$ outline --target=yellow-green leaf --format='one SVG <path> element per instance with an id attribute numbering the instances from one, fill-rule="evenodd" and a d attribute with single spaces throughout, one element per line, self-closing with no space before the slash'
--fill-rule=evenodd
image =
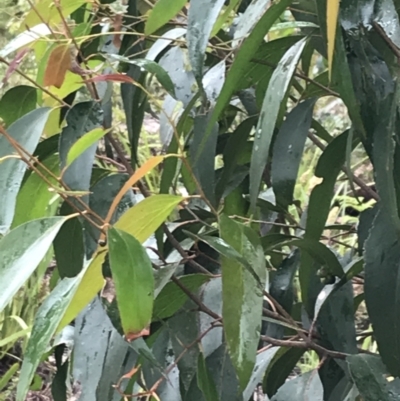
<path id="1" fill-rule="evenodd" d="M 111 227 L 108 231 L 109 253 L 110 265 L 115 286 L 117 303 L 123 330 L 126 337 L 130 341 L 142 336 L 149 334 L 149 325 L 151 320 L 154 300 L 154 279 L 151 262 L 144 248 L 136 238 L 125 232 Z"/>
<path id="2" fill-rule="evenodd" d="M 340 0 L 327 0 L 327 16 L 326 14 L 327 22 L 327 40 L 328 54 L 328 58 L 329 78 L 331 78 L 332 69 L 334 52 L 336 32 L 339 12 Z"/>
<path id="3" fill-rule="evenodd" d="M 158 0 L 155 4 L 150 14 L 146 23 L 145 30 L 145 35 L 150 35 L 174 18 L 183 7 L 186 4 L 187 0 Z"/>

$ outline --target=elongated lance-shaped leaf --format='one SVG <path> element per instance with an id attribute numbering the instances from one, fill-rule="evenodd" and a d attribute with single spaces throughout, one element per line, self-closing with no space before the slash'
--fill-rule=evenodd
<path id="1" fill-rule="evenodd" d="M 2 256 L 0 259 L 0 313 L 12 298 L 34 271 L 46 254 L 54 239 L 58 231 L 67 218 L 65 217 L 50 217 L 31 221 L 17 227 L 0 240 L 0 253 Z"/>
<path id="2" fill-rule="evenodd" d="M 368 311 L 373 327 L 380 354 L 383 361 L 392 375 L 396 376 L 400 375 L 400 288 L 399 284 L 400 270 L 400 243 L 393 223 L 386 213 L 380 209 L 375 218 L 368 238 L 365 244 L 365 298 Z"/>
<path id="3" fill-rule="evenodd" d="M 260 19 L 248 37 L 243 43 L 235 56 L 235 59 L 226 77 L 225 82 L 214 109 L 212 113 L 201 143 L 200 143 L 198 151 L 200 155 L 208 139 L 212 132 L 214 125 L 218 120 L 222 112 L 229 103 L 232 95 L 240 85 L 246 72 L 247 72 L 252 59 L 258 50 L 270 28 L 287 7 L 291 4 L 292 0 L 280 0 L 279 2 L 272 5 Z"/>
<path id="4" fill-rule="evenodd" d="M 169 22 L 172 18 L 176 16 L 186 3 L 186 0 L 158 0 L 155 4 L 146 22 L 145 29 L 145 34 L 150 35 Z"/>
<path id="5" fill-rule="evenodd" d="M 114 228 L 108 229 L 109 252 L 110 264 L 116 291 L 116 296 L 123 330 L 127 339 L 132 340 L 141 336 L 149 333 L 149 325 L 151 320 L 154 300 L 154 279 L 151 262 L 145 250 L 139 241 L 130 234 Z"/>
<path id="6" fill-rule="evenodd" d="M 256 280 L 252 275 L 238 259 L 222 256 L 223 314 L 225 334 L 231 359 L 237 373 L 242 390 L 246 387 L 251 376 L 256 359 L 256 355 L 261 326 L 260 321 L 262 310 L 263 293 Z M 222 239 L 235 249 L 243 258 L 248 260 L 257 274 L 261 282 L 265 287 L 266 275 L 265 257 L 258 237 L 252 229 L 232 220 L 223 213 L 220 218 L 220 234 Z"/>
<path id="7" fill-rule="evenodd" d="M 0 165 L 0 234 L 4 235 L 10 227 L 14 216 L 17 195 L 27 166 L 23 161 L 17 158 L 9 158 L 2 161 Z M 15 122 L 7 129 L 7 133 L 21 146 L 32 155 L 36 147 L 42 134 L 50 113 L 51 109 L 47 108 L 40 108 L 29 113 L 19 119 Z M 19 155 L 9 141 L 4 135 L 0 135 L 0 159 L 6 156 L 15 155 Z"/>
<path id="8" fill-rule="evenodd" d="M 326 16 L 327 26 L 327 38 L 328 54 L 328 58 L 329 78 L 332 74 L 332 69 L 334 53 L 336 33 L 336 28 L 337 30 L 339 12 L 340 0 L 327 0 Z"/>
<path id="9" fill-rule="evenodd" d="M 188 15 L 187 39 L 188 45 L 189 56 L 193 71 L 197 81 L 200 86 L 202 85 L 203 71 L 206 50 L 209 38 L 213 27 L 224 4 L 224 0 L 191 0 Z"/>
<path id="10" fill-rule="evenodd" d="M 358 389 L 363 400 L 367 401 L 384 400 L 394 400 L 398 398 L 398 394 L 394 395 L 392 391 L 389 391 L 388 382 L 385 378 L 387 373 L 384 365 L 378 355 L 358 354 L 360 355 L 352 355 L 347 357 L 346 361 L 348 365 L 351 377 Z"/>
<path id="11" fill-rule="evenodd" d="M 293 200 L 293 193 L 303 151 L 304 147 L 311 124 L 313 111 L 316 99 L 308 99 L 298 105 L 291 111 L 282 125 L 277 135 L 274 145 L 272 158 L 271 175 L 272 184 L 277 203 L 286 208 Z"/>
<path id="12" fill-rule="evenodd" d="M 60 321 L 73 297 L 84 272 L 73 278 L 66 278 L 59 282 L 51 294 L 46 299 L 37 312 L 31 334 L 24 357 L 17 388 L 17 401 L 24 401 L 30 386 L 36 370 L 43 356 L 48 349 L 50 341 L 55 333 Z"/>
<path id="13" fill-rule="evenodd" d="M 259 120 L 256 131 L 252 154 L 250 172 L 250 201 L 252 209 L 254 210 L 259 192 L 260 185 L 263 172 L 267 163 L 271 142 L 282 101 L 284 99 L 294 72 L 303 50 L 306 43 L 306 39 L 302 39 L 290 48 L 285 54 L 279 63 L 272 76 L 265 95 Z"/>

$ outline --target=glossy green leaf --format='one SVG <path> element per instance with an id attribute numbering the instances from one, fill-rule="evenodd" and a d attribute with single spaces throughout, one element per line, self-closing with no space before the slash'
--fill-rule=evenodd
<path id="1" fill-rule="evenodd" d="M 17 387 L 17 401 L 24 401 L 37 368 L 42 359 L 42 357 L 48 349 L 50 341 L 55 333 L 58 326 L 74 294 L 81 279 L 81 275 L 73 278 L 66 278 L 59 282 L 53 291 L 46 299 L 39 309 L 36 315 L 31 334 L 24 357 Z"/>
<path id="2" fill-rule="evenodd" d="M 12 229 L 28 221 L 44 217 L 49 217 L 55 214 L 59 205 L 60 199 L 54 192 L 49 191 L 49 186 L 36 172 L 32 172 L 22 186 L 18 193 L 14 219 L 13 218 Z M 58 155 L 53 155 L 42 161 L 43 165 L 56 176 L 59 176 L 59 160 Z M 43 176 L 54 185 L 56 185 L 57 181 L 39 165 L 37 167 Z M 35 202 L 31 202 L 33 198 Z"/>
<path id="3" fill-rule="evenodd" d="M 310 400 L 317 401 L 323 401 L 323 388 L 317 370 L 313 370 L 288 381 L 283 385 L 271 399 L 271 401 L 289 401 L 287 400 L 296 401 Z"/>
<path id="4" fill-rule="evenodd" d="M 154 305 L 153 315 L 155 319 L 163 319 L 172 316 L 176 311 L 182 307 L 188 298 L 186 294 L 173 282 L 169 282 L 162 290 L 155 300 Z M 210 280 L 210 276 L 199 274 L 195 274 L 191 275 L 187 275 L 179 278 L 180 282 L 191 292 L 196 292 L 200 286 Z"/>
<path id="5" fill-rule="evenodd" d="M 256 25 L 251 33 L 243 43 L 235 56 L 235 59 L 228 73 L 223 87 L 215 107 L 212 113 L 201 143 L 197 152 L 202 152 L 208 139 L 212 132 L 214 125 L 225 108 L 229 103 L 234 92 L 235 92 L 242 81 L 244 76 L 248 69 L 252 59 L 259 50 L 260 46 L 263 42 L 265 36 L 278 17 L 283 13 L 287 6 L 291 4 L 292 0 L 282 0 L 277 3 L 273 4 L 264 14 Z M 197 1 L 202 4 L 201 0 Z"/>
<path id="6" fill-rule="evenodd" d="M 238 375 L 241 388 L 245 388 L 252 373 L 256 358 L 256 354 L 261 326 L 260 321 L 262 310 L 263 288 L 259 288 L 253 275 L 236 259 L 222 256 L 223 314 L 225 334 L 233 364 Z M 249 228 L 232 220 L 223 213 L 220 218 L 220 237 L 239 253 L 243 258 L 248 260 L 258 276 L 261 283 L 265 286 L 266 278 L 266 270 L 264 253 L 256 233 Z"/>
<path id="7" fill-rule="evenodd" d="M 70 109 L 66 118 L 67 122 L 67 126 L 62 130 L 60 138 L 59 151 L 61 163 L 61 168 L 63 172 L 62 177 L 65 184 L 73 191 L 88 191 L 90 186 L 91 172 L 97 146 L 97 142 L 95 142 L 76 158 L 72 163 L 68 165 L 68 154 L 75 143 L 86 134 L 97 128 L 101 128 L 103 121 L 103 113 L 100 105 L 96 102 L 89 101 L 76 104 Z"/>
<path id="8" fill-rule="evenodd" d="M 151 60 L 145 59 L 131 59 L 126 57 L 115 55 L 110 55 L 110 58 L 126 63 L 134 65 L 140 68 L 141 71 L 145 71 L 151 74 L 155 75 L 161 85 L 173 96 L 175 95 L 175 90 L 174 85 L 170 77 L 166 71 L 157 63 Z"/>
<path id="9" fill-rule="evenodd" d="M 188 24 L 186 37 L 187 41 L 190 62 L 195 76 L 199 85 L 202 85 L 203 71 L 204 64 L 208 42 L 210 36 L 214 25 L 224 4 L 224 0 L 192 0 L 188 12 Z"/>
<path id="10" fill-rule="evenodd" d="M 169 22 L 173 18 L 176 16 L 186 3 L 186 0 L 158 0 L 155 4 L 147 19 L 145 27 L 145 34 L 150 35 Z"/>
<path id="11" fill-rule="evenodd" d="M 318 162 L 315 172 L 315 176 L 322 178 L 324 180 L 314 188 L 311 194 L 307 214 L 306 229 L 304 237 L 307 240 L 319 241 L 321 235 L 324 229 L 331 205 L 335 183 L 338 175 L 346 159 L 346 151 L 348 135 L 348 130 L 334 139 L 325 149 Z M 303 253 L 299 275 L 301 290 L 303 299 L 308 299 L 308 294 L 310 275 L 314 274 L 310 260 L 311 256 L 307 253 Z M 339 270 L 334 274 L 340 277 L 344 274 L 338 274 Z M 311 310 L 307 310 L 311 314 Z"/>
<path id="12" fill-rule="evenodd" d="M 363 354 L 351 355 L 346 358 L 350 373 L 351 376 L 364 401 L 372 401 L 381 400 L 383 401 L 395 399 L 392 392 L 388 388 L 388 383 L 385 377 L 387 373 L 385 368 L 382 362 L 378 356 Z"/>
<path id="13" fill-rule="evenodd" d="M 36 88 L 30 86 L 20 85 L 22 86 L 17 86 L 10 89 L 4 94 L 0 101 L 0 117 L 4 122 L 7 127 L 23 116 L 36 108 L 37 100 L 37 92 Z"/>
<path id="14" fill-rule="evenodd" d="M 369 314 L 374 330 L 374 335 L 378 344 L 380 354 L 383 361 L 392 375 L 398 376 L 400 373 L 400 366 L 398 362 L 400 355 L 400 289 L 397 283 L 400 272 L 400 243 L 396 234 L 396 229 L 386 213 L 380 210 L 376 216 L 365 245 L 365 299 Z"/>
<path id="15" fill-rule="evenodd" d="M 290 48 L 285 54 L 274 71 L 268 86 L 263 103 L 259 121 L 256 129 L 256 133 L 253 148 L 250 172 L 250 199 L 252 207 L 254 208 L 258 196 L 262 175 L 267 162 L 272 139 L 281 104 L 285 97 L 294 72 L 303 50 L 306 43 L 306 39 L 302 39 Z"/>
<path id="16" fill-rule="evenodd" d="M 0 234 L 5 234 L 10 227 L 14 216 L 17 195 L 27 166 L 24 162 L 16 158 L 9 158 L 0 162 Z M 39 108 L 25 115 L 12 124 L 7 130 L 8 134 L 24 148 L 28 152 L 32 154 L 36 147 L 42 134 L 51 110 L 48 108 Z M 4 135 L 0 135 L 0 159 L 6 156 L 13 155 L 17 155 L 16 151 Z"/>
<path id="17" fill-rule="evenodd" d="M 205 359 L 202 353 L 200 351 L 199 355 L 197 369 L 197 383 L 199 388 L 202 392 L 204 396 L 206 401 L 219 401 L 219 399 L 216 387 L 213 378 L 207 368 Z"/>
<path id="18" fill-rule="evenodd" d="M 126 232 L 134 236 L 138 241 L 142 243 L 152 235 L 156 230 L 168 217 L 174 209 L 183 199 L 182 197 L 170 195 L 154 195 L 143 200 L 123 214 L 119 220 L 115 223 L 115 228 Z"/>
<path id="19" fill-rule="evenodd" d="M 108 132 L 102 128 L 96 128 L 91 131 L 85 134 L 76 141 L 71 147 L 68 152 L 66 163 L 66 166 L 68 166 L 74 161 L 85 151 L 93 145 L 97 143 L 104 135 Z"/>
<path id="20" fill-rule="evenodd" d="M 19 289 L 31 275 L 44 257 L 52 243 L 55 236 L 62 225 L 67 219 L 63 217 L 53 217 L 34 220 L 21 225 L 14 229 L 8 234 L 0 240 L 0 253 L 2 257 L 0 260 L 0 311 L 2 311 Z"/>
<path id="21" fill-rule="evenodd" d="M 85 250 L 83 226 L 79 218 L 75 217 L 66 221 L 59 231 L 56 237 L 55 237 L 53 245 L 58 272 L 61 278 L 68 277 L 75 277 L 82 269 L 84 264 Z M 60 215 L 67 215 L 73 213 L 72 207 L 65 202 L 60 209 Z"/>
<path id="22" fill-rule="evenodd" d="M 313 111 L 316 99 L 309 99 L 296 106 L 288 115 L 282 125 L 278 133 L 273 147 L 271 173 L 271 180 L 277 203 L 285 207 L 291 204 L 293 200 L 293 194 L 305 143 L 307 138 L 308 132 L 311 126 Z"/>
<path id="23" fill-rule="evenodd" d="M 154 284 L 154 278 L 151 262 L 145 250 L 137 239 L 131 235 L 115 228 L 110 228 L 108 232 L 109 252 L 110 264 L 116 291 L 116 296 L 121 319 L 122 327 L 127 338 L 131 338 L 137 336 L 148 328 L 151 320 L 153 308 Z"/>
<path id="24" fill-rule="evenodd" d="M 194 120 L 194 129 L 193 140 L 190 147 L 190 152 L 191 160 L 193 160 L 192 167 L 194 173 L 207 199 L 213 204 L 215 204 L 215 196 L 214 192 L 215 182 L 215 157 L 218 133 L 218 125 L 216 124 L 213 129 L 212 133 L 209 137 L 203 152 L 199 155 L 199 144 L 201 143 L 208 121 L 208 116 L 196 116 Z"/>
<path id="25" fill-rule="evenodd" d="M 266 393 L 271 398 L 283 384 L 287 381 L 288 377 L 293 370 L 306 350 L 298 348 L 280 347 L 274 355 L 264 375 L 263 387 Z"/>

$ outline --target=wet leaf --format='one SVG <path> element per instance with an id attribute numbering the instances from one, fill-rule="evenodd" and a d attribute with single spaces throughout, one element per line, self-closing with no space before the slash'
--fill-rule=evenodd
<path id="1" fill-rule="evenodd" d="M 245 388 L 251 376 L 254 367 L 261 326 L 260 319 L 262 312 L 262 290 L 253 276 L 237 259 L 221 256 L 222 267 L 223 311 L 224 328 L 230 355 L 242 389 Z M 265 288 L 266 276 L 266 270 L 264 254 L 257 235 L 250 228 L 235 222 L 225 215 L 220 216 L 220 237 L 238 252 L 243 258 L 248 260 L 258 276 L 261 283 Z"/>
<path id="2" fill-rule="evenodd" d="M 16 86 L 8 90 L 2 97 L 0 101 L 0 118 L 2 118 L 6 126 L 10 125 L 23 116 L 36 108 L 37 98 L 37 89 L 31 86 L 19 85 L 21 86 Z"/>
<path id="3" fill-rule="evenodd" d="M 258 195 L 263 172 L 267 162 L 271 143 L 274 130 L 281 104 L 284 99 L 295 69 L 306 43 L 306 39 L 302 39 L 290 48 L 285 54 L 274 71 L 270 81 L 264 98 L 259 121 L 257 126 L 256 131 L 252 154 L 250 172 L 250 201 L 253 209 L 254 209 Z"/>
<path id="4" fill-rule="evenodd" d="M 0 234 L 5 234 L 8 230 L 12 222 L 14 215 L 17 195 L 27 166 L 23 161 L 15 158 L 10 158 L 1 162 L 0 169 Z M 39 108 L 25 115 L 12 124 L 7 130 L 8 134 L 20 145 L 28 152 L 32 154 L 36 147 L 42 134 L 51 110 L 48 108 Z M 14 148 L 4 135 L 0 135 L 0 159 L 6 156 L 18 154 Z"/>
<path id="5" fill-rule="evenodd" d="M 137 239 L 131 235 L 115 228 L 109 228 L 108 233 L 110 264 L 116 291 L 116 296 L 123 330 L 127 339 L 134 339 L 148 333 L 153 308 L 154 280 L 152 266 L 149 258 L 145 250 Z"/>
<path id="6" fill-rule="evenodd" d="M 188 15 L 188 24 L 186 38 L 187 38 L 189 57 L 193 71 L 199 85 L 202 85 L 203 69 L 205 59 L 205 55 L 208 42 L 213 27 L 224 4 L 224 0 L 191 0 Z"/>
<path id="7" fill-rule="evenodd" d="M 296 106 L 288 115 L 282 125 L 276 137 L 273 149 L 272 157 L 271 176 L 271 180 L 277 203 L 285 207 L 291 204 L 293 200 L 293 194 L 304 147 L 307 137 L 311 125 L 315 99 L 309 99 Z"/>

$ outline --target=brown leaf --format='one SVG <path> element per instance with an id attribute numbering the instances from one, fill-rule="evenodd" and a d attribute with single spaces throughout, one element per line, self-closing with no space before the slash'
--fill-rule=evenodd
<path id="1" fill-rule="evenodd" d="M 145 328 L 139 332 L 134 332 L 126 334 L 125 337 L 128 342 L 130 342 L 138 338 L 149 335 L 150 333 L 150 331 L 149 326 L 146 328 Z"/>
<path id="2" fill-rule="evenodd" d="M 59 89 L 62 85 L 67 71 L 71 66 L 71 55 L 70 46 L 67 44 L 61 44 L 54 48 L 50 55 L 44 76 L 44 86 L 54 86 Z"/>

